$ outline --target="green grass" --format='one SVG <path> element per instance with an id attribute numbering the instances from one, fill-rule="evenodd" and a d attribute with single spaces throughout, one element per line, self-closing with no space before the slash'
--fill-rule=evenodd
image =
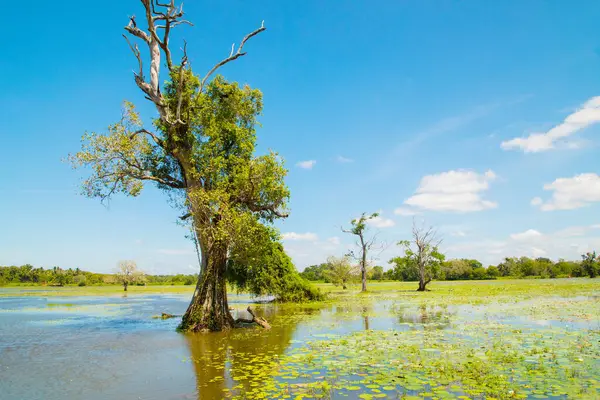
<path id="1" fill-rule="evenodd" d="M 159 285 L 137 286 L 129 286 L 127 292 L 124 292 L 122 286 L 112 285 L 105 285 L 103 286 L 86 286 L 82 287 L 76 286 L 54 287 L 46 286 L 17 286 L 0 288 L 0 297 L 17 295 L 28 296 L 42 296 L 46 297 L 57 296 L 110 296 L 127 294 L 128 295 L 151 294 L 192 294 L 196 285 Z"/>
<path id="2" fill-rule="evenodd" d="M 600 293 L 600 279 L 580 278 L 571 278 L 567 279 L 541 279 L 531 280 L 527 279 L 475 281 L 447 281 L 433 282 L 428 285 L 430 291 L 425 293 L 416 292 L 417 282 L 375 281 L 368 282 L 368 296 L 403 297 L 410 297 L 434 300 L 445 299 L 452 303 L 458 303 L 476 301 L 486 301 L 499 298 L 517 298 L 522 299 L 534 296 L 561 296 L 588 295 Z M 71 286 L 61 287 L 39 286 L 12 286 L 0 288 L 0 296 L 21 295 L 46 296 L 85 296 L 120 295 L 124 293 L 122 286 L 112 285 L 102 286 Z M 145 286 L 128 286 L 127 295 L 146 294 L 191 294 L 196 285 L 149 285 Z M 328 283 L 313 283 L 316 287 L 329 295 L 330 301 L 340 298 L 355 297 L 360 291 L 360 283 L 352 284 L 345 290 Z M 230 288 L 230 294 L 235 292 Z"/>

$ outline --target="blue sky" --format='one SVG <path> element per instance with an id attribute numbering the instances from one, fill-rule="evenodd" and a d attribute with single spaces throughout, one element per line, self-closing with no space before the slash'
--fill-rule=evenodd
<path id="1" fill-rule="evenodd" d="M 171 42 L 176 50 L 185 37 L 192 67 L 201 74 L 229 53 L 230 46 L 265 20 L 266 31 L 247 44 L 248 55 L 220 70 L 228 78 L 262 89 L 265 106 L 258 135 L 260 151 L 277 150 L 286 160 L 291 191 L 291 217 L 279 224 L 288 250 L 299 269 L 347 251 L 354 241 L 339 229 L 362 212 L 380 211 L 382 216 L 370 227 L 387 246 L 375 261 L 383 265 L 400 250 L 393 243 L 408 238 L 413 218 L 437 227 L 448 257 L 477 257 L 485 263 L 496 263 L 506 256 L 520 255 L 574 258 L 591 247 L 600 250 L 600 185 L 598 151 L 600 76 L 600 3 L 594 1 L 570 2 L 389 1 L 331 2 L 314 1 L 292 2 L 201 1 L 185 3 L 186 15 L 196 26 L 179 27 Z M 99 8 L 68 0 L 61 2 L 29 2 L 26 27 L 21 19 L 7 18 L 0 67 L 3 85 L 0 95 L 0 225 L 0 264 L 76 267 L 97 271 L 111 271 L 120 259 L 134 259 L 149 273 L 196 272 L 198 267 L 193 247 L 162 194 L 148 185 L 140 198 L 114 198 L 109 208 L 77 194 L 80 176 L 60 159 L 77 150 L 84 131 L 102 131 L 119 117 L 122 100 L 134 101 L 148 123 L 155 112 L 136 87 L 131 74 L 136 62 L 121 35 L 130 15 L 143 13 L 138 1 L 123 1 Z M 16 3 L 5 6 L 6 16 L 23 9 Z"/>

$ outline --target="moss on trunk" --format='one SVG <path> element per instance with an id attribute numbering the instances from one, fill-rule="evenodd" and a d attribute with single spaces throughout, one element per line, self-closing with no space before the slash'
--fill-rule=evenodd
<path id="1" fill-rule="evenodd" d="M 224 252 L 219 253 L 208 254 L 206 258 L 207 262 L 198 281 L 194 294 L 186 312 L 183 316 L 180 324 L 178 330 L 191 332 L 220 331 L 232 328 L 234 325 L 234 321 L 229 311 L 227 299 L 227 292 L 225 275 L 226 265 L 226 257 Z"/>

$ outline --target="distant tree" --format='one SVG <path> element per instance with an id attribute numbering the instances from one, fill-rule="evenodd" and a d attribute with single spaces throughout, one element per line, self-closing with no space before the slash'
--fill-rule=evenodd
<path id="1" fill-rule="evenodd" d="M 342 286 L 343 289 L 347 289 L 347 285 L 350 281 L 354 280 L 358 272 L 356 267 L 352 265 L 348 256 L 342 257 L 332 257 L 334 256 L 328 258 L 327 263 L 330 266 L 326 273 L 332 283 L 337 286 Z"/>
<path id="2" fill-rule="evenodd" d="M 127 291 L 128 286 L 135 283 L 142 278 L 142 272 L 138 270 L 137 265 L 134 261 L 129 260 L 119 261 L 115 275 L 118 282 L 123 285 L 124 291 Z"/>
<path id="3" fill-rule="evenodd" d="M 466 262 L 471 268 L 472 270 L 483 267 L 483 264 L 479 261 L 475 259 L 462 259 L 462 261 Z"/>
<path id="4" fill-rule="evenodd" d="M 581 263 L 583 271 L 591 278 L 597 277 L 600 273 L 600 257 L 597 256 L 595 251 L 591 252 L 588 252 L 582 256 L 582 263 Z"/>
<path id="5" fill-rule="evenodd" d="M 375 280 L 382 280 L 384 277 L 384 271 L 382 266 L 375 266 L 371 269 L 370 274 L 370 279 Z"/>
<path id="6" fill-rule="evenodd" d="M 79 274 L 75 275 L 73 279 L 73 282 L 79 286 L 86 286 L 87 282 L 86 276 L 80 272 L 78 268 L 78 270 Z"/>
<path id="7" fill-rule="evenodd" d="M 393 264 L 392 269 L 388 271 L 388 275 L 389 279 L 401 281 L 419 281 L 419 274 L 418 267 L 413 257 L 403 256 L 405 257 L 396 257 L 391 259 L 388 263 Z"/>
<path id="8" fill-rule="evenodd" d="M 322 263 L 317 265 L 313 265 L 305 268 L 300 274 L 303 278 L 312 281 L 323 281 L 327 282 L 328 280 L 325 271 L 331 267 L 326 263 Z"/>
<path id="9" fill-rule="evenodd" d="M 419 276 L 419 285 L 417 291 L 425 291 L 428 283 L 435 278 L 445 257 L 439 252 L 438 247 L 441 242 L 437 237 L 436 231 L 431 228 L 418 227 L 413 220 L 412 236 L 412 240 L 401 241 L 397 244 L 403 247 L 407 258 L 416 264 Z"/>
<path id="10" fill-rule="evenodd" d="M 487 275 L 492 279 L 496 279 L 499 275 L 500 277 L 500 272 L 496 266 L 489 266 L 487 269 Z"/>
<path id="11" fill-rule="evenodd" d="M 360 266 L 362 286 L 361 291 L 366 293 L 367 289 L 367 270 L 368 262 L 367 258 L 369 250 L 374 246 L 376 237 L 366 238 L 367 228 L 366 224 L 368 220 L 378 217 L 378 213 L 369 214 L 363 213 L 360 217 L 352 220 L 350 229 L 341 228 L 343 232 L 352 234 L 358 237 L 357 245 L 358 245 L 360 253 L 356 256 L 353 252 L 349 253 L 360 262 Z"/>
<path id="12" fill-rule="evenodd" d="M 473 264 L 469 262 L 471 260 L 461 259 L 453 259 L 444 262 L 441 267 L 442 274 L 446 280 L 466 280 L 471 279 L 473 271 L 477 268 L 473 268 Z"/>
<path id="13" fill-rule="evenodd" d="M 481 267 L 473 269 L 472 278 L 476 280 L 482 280 L 487 278 L 487 272 L 485 268 Z"/>
<path id="14" fill-rule="evenodd" d="M 498 268 L 502 276 L 512 276 L 516 277 L 520 275 L 520 271 L 517 258 L 510 258 L 506 257 L 503 262 L 498 265 Z"/>

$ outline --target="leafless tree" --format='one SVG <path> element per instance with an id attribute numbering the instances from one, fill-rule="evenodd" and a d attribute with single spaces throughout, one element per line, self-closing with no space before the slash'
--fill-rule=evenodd
<path id="1" fill-rule="evenodd" d="M 139 282 L 143 280 L 143 273 L 138 270 L 136 262 L 131 260 L 119 261 L 116 273 L 117 280 L 123 285 L 124 291 L 127 291 L 128 285 L 133 284 Z"/>

